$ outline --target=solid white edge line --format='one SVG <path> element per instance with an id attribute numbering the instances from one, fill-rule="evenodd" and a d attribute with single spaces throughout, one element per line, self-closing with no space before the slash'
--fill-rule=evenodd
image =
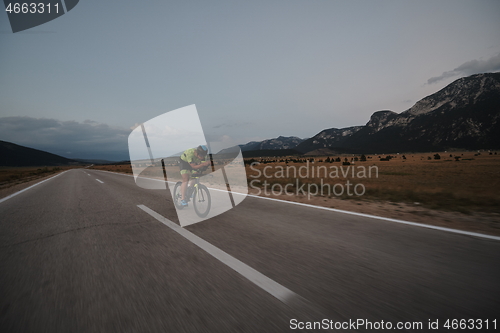
<path id="1" fill-rule="evenodd" d="M 36 186 L 45 182 L 61 175 L 65 173 L 70 170 L 67 170 L 63 172 L 49 178 L 39 182 L 24 189 L 14 193 L 4 198 L 0 199 L 0 203 L 4 202 L 13 197 L 30 189 Z"/>
<path id="2" fill-rule="evenodd" d="M 396 219 L 361 213 L 354 212 L 332 208 L 319 206 L 308 204 L 272 198 L 259 196 L 250 194 L 247 194 L 246 196 L 262 199 L 297 205 L 312 208 L 346 214 L 380 220 L 397 223 L 404 224 L 412 226 L 425 228 L 459 234 L 476 237 L 489 239 L 493 240 L 500 241 L 500 236 L 496 236 L 485 234 L 480 233 L 472 232 L 449 228 L 430 225 L 419 223 Z M 128 176 L 131 177 L 135 177 L 132 175 L 124 174 L 102 170 L 95 170 L 98 171 L 107 172 L 115 174 Z M 155 179 L 151 178 L 141 177 L 142 178 L 164 182 L 164 180 Z M 233 192 L 233 194 L 245 195 L 237 192 Z M 213 190 L 222 191 L 224 190 L 214 189 Z"/>
<path id="3" fill-rule="evenodd" d="M 381 220 L 409 225 L 413 226 L 426 228 L 449 232 L 471 236 L 491 239 L 495 240 L 500 241 L 500 237 L 496 236 L 479 233 L 471 232 L 455 229 L 424 224 L 402 220 L 361 213 L 354 212 L 325 207 L 302 203 L 277 199 L 273 198 L 263 197 L 249 194 L 248 196 L 263 199 L 274 201 L 283 202 L 313 208 L 347 214 L 369 218 Z"/>
<path id="4" fill-rule="evenodd" d="M 287 288 L 278 283 L 220 249 L 166 218 L 154 211 L 144 205 L 136 205 L 141 209 L 157 220 L 176 232 L 218 260 L 240 274 L 247 279 L 259 287 L 284 303 L 290 305 L 298 298 L 303 300 L 303 298 Z"/>

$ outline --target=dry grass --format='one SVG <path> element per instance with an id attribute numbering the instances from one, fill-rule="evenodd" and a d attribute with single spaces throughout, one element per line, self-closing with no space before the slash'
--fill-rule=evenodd
<path id="1" fill-rule="evenodd" d="M 75 166 L 68 167 L 64 166 L 65 167 L 0 167 L 0 189 L 4 189 L 20 184 L 28 182 L 54 174 L 65 170 L 75 168 Z"/>
<path id="2" fill-rule="evenodd" d="M 95 165 L 90 168 L 92 169 L 101 170 L 124 173 L 132 174 L 132 169 L 130 164 L 119 164 L 117 165 Z"/>
<path id="3" fill-rule="evenodd" d="M 333 178 L 323 177 L 323 183 L 334 184 L 338 183 L 345 184 L 348 179 L 353 184 L 362 183 L 366 189 L 365 195 L 360 196 L 344 194 L 338 197 L 342 199 L 369 200 L 377 200 L 394 202 L 417 203 L 429 208 L 456 211 L 467 213 L 472 211 L 489 212 L 500 212 L 500 156 L 483 152 L 479 155 L 473 152 L 460 152 L 446 153 L 441 152 L 439 161 L 433 158 L 435 153 L 415 154 L 405 154 L 406 160 L 401 153 L 388 161 L 380 161 L 379 156 L 383 158 L 386 155 L 369 155 L 366 162 L 357 161 L 354 165 L 356 168 L 374 166 L 378 167 L 378 177 L 364 178 L 352 177 L 352 173 L 345 177 Z M 283 161 L 278 163 L 261 164 L 252 168 L 262 171 L 264 167 L 269 166 L 267 174 L 272 174 L 281 167 L 287 167 Z M 268 183 L 277 184 L 295 183 L 297 179 L 291 178 L 267 179 Z M 320 184 L 321 178 L 317 177 L 301 178 L 299 184 Z M 327 163 L 315 161 L 314 167 L 323 166 L 329 167 L 334 166 L 341 167 L 341 162 Z M 266 177 L 251 178 L 259 173 L 247 167 L 248 180 L 257 179 L 263 182 Z M 298 168 L 305 163 L 287 163 Z M 460 156 L 460 160 L 456 161 L 454 156 Z M 315 158 L 319 160 L 325 158 Z"/>
<path id="4" fill-rule="evenodd" d="M 407 203 L 421 205 L 428 208 L 449 211 L 455 211 L 467 214 L 473 212 L 500 213 L 500 154 L 485 152 L 478 153 L 472 152 L 439 152 L 440 160 L 434 159 L 435 153 L 402 154 L 396 155 L 388 161 L 380 161 L 379 156 L 383 158 L 387 155 L 367 155 L 367 161 L 363 162 L 359 161 L 353 162 L 356 172 L 362 167 L 368 168 L 375 165 L 378 169 L 378 177 L 373 173 L 371 178 L 364 178 L 352 177 L 352 173 L 343 177 L 340 171 L 338 178 L 324 177 L 323 168 L 321 177 L 310 177 L 303 178 L 297 177 L 273 178 L 267 178 L 263 175 L 256 177 L 259 173 L 255 169 L 261 172 L 266 167 L 267 174 L 274 174 L 281 168 L 291 167 L 299 168 L 305 166 L 305 163 L 287 163 L 278 161 L 246 168 L 249 183 L 256 179 L 260 181 L 260 186 L 265 179 L 270 185 L 268 189 L 274 184 L 280 184 L 284 187 L 288 183 L 296 184 L 298 178 L 299 186 L 306 184 L 320 184 L 322 178 L 324 184 L 344 184 L 348 181 L 353 185 L 362 184 L 367 191 L 361 196 L 350 196 L 345 193 L 337 198 L 348 200 L 364 200 Z M 309 164 L 310 169 L 325 166 L 329 171 L 332 166 L 347 168 L 341 162 L 325 163 L 326 157 L 316 157 L 315 162 Z M 97 169 L 132 174 L 131 165 L 106 165 L 91 167 Z M 352 155 L 341 155 L 342 162 L 346 158 L 351 161 Z M 296 191 L 295 185 L 288 190 Z M 255 194 L 256 189 L 249 189 Z M 455 156 L 461 157 L 457 162 Z M 331 193 L 330 197 L 338 197 Z"/>

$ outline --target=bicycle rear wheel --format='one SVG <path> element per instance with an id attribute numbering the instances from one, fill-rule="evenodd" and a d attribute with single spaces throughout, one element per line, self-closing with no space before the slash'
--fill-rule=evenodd
<path id="1" fill-rule="evenodd" d="M 182 182 L 177 182 L 174 188 L 173 194 L 173 198 L 174 204 L 177 209 L 183 209 L 184 207 L 183 205 L 182 207 L 181 200 L 182 197 L 181 192 L 181 188 Z"/>
<path id="2" fill-rule="evenodd" d="M 211 197 L 208 188 L 204 185 L 198 185 L 198 186 L 195 190 L 193 200 L 192 199 L 193 204 L 196 214 L 200 217 L 205 217 L 209 214 L 211 206 Z"/>

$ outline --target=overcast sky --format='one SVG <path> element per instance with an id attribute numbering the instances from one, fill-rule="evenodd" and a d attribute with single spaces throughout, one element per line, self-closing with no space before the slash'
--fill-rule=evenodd
<path id="1" fill-rule="evenodd" d="M 325 128 L 338 128 L 365 124 L 373 112 L 380 110 L 405 111 L 420 99 L 440 89 L 460 77 L 476 73 L 500 71 L 500 1 L 398 1 L 269 0 L 173 1 L 82 0 L 73 10 L 57 19 L 26 31 L 12 34 L 6 12 L 0 14 L 0 139 L 70 157 L 120 159 L 128 158 L 127 139 L 132 127 L 170 110 L 196 104 L 206 136 L 228 136 L 237 143 L 283 136 L 311 137 Z"/>

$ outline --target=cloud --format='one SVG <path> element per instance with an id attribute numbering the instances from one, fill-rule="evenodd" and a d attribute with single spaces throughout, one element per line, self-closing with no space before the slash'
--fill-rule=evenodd
<path id="1" fill-rule="evenodd" d="M 456 76 L 461 75 L 471 75 L 479 73 L 492 72 L 500 70 L 500 53 L 487 60 L 474 60 L 468 61 L 459 66 L 453 70 L 444 72 L 439 76 L 428 79 L 427 83 L 430 84 L 436 83 L 447 78 Z"/>
<path id="2" fill-rule="evenodd" d="M 128 153 L 127 140 L 131 130 L 122 128 L 115 127 L 89 120 L 86 120 L 82 123 L 74 121 L 59 121 L 55 119 L 24 117 L 4 117 L 0 119 L 0 140 L 6 141 L 25 146 L 46 151 L 66 157 L 73 158 L 93 158 L 113 160 L 123 160 L 128 159 Z"/>

